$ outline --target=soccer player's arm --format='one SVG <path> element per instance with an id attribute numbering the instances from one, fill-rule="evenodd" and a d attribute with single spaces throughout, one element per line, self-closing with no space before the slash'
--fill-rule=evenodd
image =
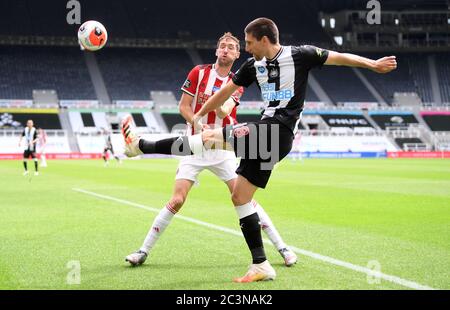
<path id="1" fill-rule="evenodd" d="M 37 131 L 35 131 L 33 137 L 33 141 L 31 143 L 33 146 L 36 142 L 37 144 L 38 138 L 38 136 Z"/>
<path id="2" fill-rule="evenodd" d="M 229 115 L 235 106 L 236 105 L 235 101 L 231 98 L 230 98 L 226 100 L 224 104 L 215 110 L 216 115 L 220 118 L 222 119 Z"/>
<path id="3" fill-rule="evenodd" d="M 243 87 L 239 87 L 232 95 L 229 99 L 226 100 L 224 104 L 217 109 L 215 111 L 217 116 L 222 119 L 226 117 L 232 112 L 234 108 L 240 104 L 240 98 L 242 97 L 243 91 Z"/>
<path id="4" fill-rule="evenodd" d="M 181 88 L 183 92 L 181 98 L 179 102 L 179 109 L 180 113 L 185 120 L 193 126 L 193 119 L 194 113 L 192 109 L 192 102 L 195 96 L 197 89 L 199 74 L 200 67 L 196 65 L 189 73 L 187 78 Z"/>
<path id="5" fill-rule="evenodd" d="M 180 100 L 179 103 L 179 109 L 180 113 L 185 120 L 189 123 L 192 124 L 194 113 L 192 110 L 192 102 L 193 98 L 190 94 L 184 93 L 183 92 Z"/>
<path id="6" fill-rule="evenodd" d="M 332 65 L 341 66 L 356 67 L 365 68 L 373 71 L 379 73 L 388 73 L 397 68 L 396 56 L 388 56 L 380 58 L 376 60 L 371 59 L 360 56 L 354 54 L 346 53 L 341 53 L 332 51 L 328 51 L 328 57 L 326 61 L 325 60 L 325 65 Z"/>
<path id="7" fill-rule="evenodd" d="M 217 109 L 225 103 L 241 86 L 246 87 L 250 86 L 254 80 L 254 76 L 252 73 L 253 68 L 254 60 L 250 58 L 245 62 L 244 62 L 240 68 L 230 81 L 221 89 L 207 100 L 207 101 L 198 112 L 194 115 L 194 122 L 210 112 Z"/>
<path id="8" fill-rule="evenodd" d="M 208 113 L 217 109 L 222 106 L 239 87 L 238 85 L 234 84 L 234 82 L 233 81 L 229 81 L 225 86 L 209 98 L 199 111 L 195 114 L 195 119 L 199 119 Z"/>

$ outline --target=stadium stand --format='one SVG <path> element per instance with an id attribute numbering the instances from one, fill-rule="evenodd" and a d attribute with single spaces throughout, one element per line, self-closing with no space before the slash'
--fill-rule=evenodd
<path id="1" fill-rule="evenodd" d="M 367 70 L 360 70 L 369 81 L 378 91 L 383 98 L 385 99 L 387 103 L 392 103 L 394 95 L 394 92 L 417 92 L 414 81 L 411 76 L 409 66 L 409 61 L 402 56 L 404 55 L 398 55 L 397 60 L 398 66 L 396 70 L 387 75 L 381 75 L 371 71 Z M 384 56 L 383 54 L 367 54 L 363 56 L 365 56 L 373 59 L 377 59 Z"/>
<path id="2" fill-rule="evenodd" d="M 29 112 L 21 111 L 8 110 L 4 112 L 0 112 L 0 129 L 22 129 L 26 126 L 27 120 L 32 119 L 36 128 L 40 127 L 44 129 L 62 129 L 61 124 L 57 112 L 53 113 L 50 113 L 35 111 L 31 116 Z"/>
<path id="3" fill-rule="evenodd" d="M 434 101 L 433 100 L 431 89 L 430 75 L 427 60 L 427 54 L 409 54 L 404 56 L 407 61 L 408 61 L 409 65 L 408 67 L 410 71 L 411 77 L 413 79 L 417 93 L 419 94 L 423 102 L 429 103 Z"/>
<path id="4" fill-rule="evenodd" d="M 450 105 L 450 54 L 441 53 L 436 55 L 435 59 L 436 61 L 436 68 L 438 73 L 438 77 L 440 84 L 440 92 L 443 103 Z"/>
<path id="5" fill-rule="evenodd" d="M 402 127 L 407 127 L 413 124 L 418 124 L 418 121 L 414 115 L 409 113 L 399 113 L 394 112 L 390 113 L 384 112 L 378 112 L 369 112 L 370 117 L 371 117 L 382 130 L 384 130 L 388 127 L 393 127 L 397 128 Z"/>
<path id="6" fill-rule="evenodd" d="M 150 97 L 150 90 L 165 90 L 172 91 L 178 98 L 181 96 L 179 90 L 187 75 L 192 66 L 192 63 L 184 49 L 139 49 L 113 48 L 100 51 L 97 55 L 98 63 L 103 75 L 111 99 L 116 100 L 124 99 L 127 100 L 148 100 Z"/>
<path id="7" fill-rule="evenodd" d="M 425 112 L 422 112 L 421 115 L 425 121 L 432 131 L 450 131 L 450 113 L 446 113 L 433 112 L 429 113 Z"/>
<path id="8" fill-rule="evenodd" d="M 344 102 L 374 102 L 376 100 L 363 83 L 350 68 L 343 68 L 331 66 L 324 66 L 322 69 L 314 70 L 313 73 L 327 94 L 335 103 Z M 312 93 L 310 89 L 309 93 Z"/>
<path id="9" fill-rule="evenodd" d="M 1 69 L 0 80 L 0 98 L 13 99 L 31 99 L 33 89 L 52 89 L 56 90 L 60 99 L 94 99 L 96 98 L 93 86 L 82 54 L 77 48 L 65 47 L 40 47 L 2 46 L 0 49 L 0 65 Z"/>
<path id="10" fill-rule="evenodd" d="M 173 130 L 176 125 L 185 124 L 187 123 L 178 111 L 174 111 L 172 112 L 162 112 L 161 115 L 164 120 L 165 123 L 170 132 Z"/>
<path id="11" fill-rule="evenodd" d="M 397 144 L 402 150 L 406 150 L 413 149 L 413 144 L 415 148 L 418 145 L 422 145 L 423 143 L 423 141 L 421 139 L 417 138 L 395 138 L 395 141 Z"/>
<path id="12" fill-rule="evenodd" d="M 353 129 L 357 127 L 362 127 L 373 128 L 369 121 L 365 117 L 362 113 L 356 112 L 352 112 L 354 113 L 344 111 L 340 112 L 337 111 L 333 113 L 319 113 L 320 115 L 329 127 L 351 128 Z"/>

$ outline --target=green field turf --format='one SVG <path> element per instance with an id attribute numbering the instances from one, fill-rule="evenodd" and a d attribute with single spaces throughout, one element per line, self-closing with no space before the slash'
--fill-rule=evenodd
<path id="1" fill-rule="evenodd" d="M 300 262 L 292 268 L 284 267 L 280 256 L 272 246 L 266 244 L 266 252 L 277 273 L 277 279 L 271 282 L 242 284 L 231 283 L 232 277 L 244 275 L 250 262 L 250 255 L 242 237 L 178 218 L 174 219 L 144 265 L 132 269 L 123 261 L 126 255 L 139 248 L 156 214 L 152 211 L 131 205 L 135 203 L 159 210 L 170 197 L 177 161 L 172 159 L 126 161 L 120 166 L 114 161 L 106 169 L 101 161 L 49 161 L 49 166 L 36 177 L 22 177 L 21 161 L 0 161 L 0 289 L 377 289 L 411 289 L 403 280 L 438 289 L 450 289 L 450 160 L 367 159 L 359 160 L 306 160 L 302 163 L 285 160 L 277 167 L 267 189 L 257 193 L 256 198 L 265 208 L 289 246 L 324 256 L 300 255 Z M 239 231 L 238 221 L 225 186 L 209 172 L 203 172 L 199 187 L 194 187 L 180 215 Z M 399 277 L 401 283 L 368 277 L 366 273 L 324 261 L 323 256 L 365 268 L 379 264 L 384 274 Z M 80 285 L 67 283 L 69 261 L 79 261 L 80 269 Z M 119 202 L 78 192 L 75 188 L 123 200 Z"/>

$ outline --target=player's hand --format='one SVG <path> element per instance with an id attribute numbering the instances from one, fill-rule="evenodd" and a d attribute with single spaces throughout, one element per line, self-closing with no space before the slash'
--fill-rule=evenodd
<path id="1" fill-rule="evenodd" d="M 397 68 L 396 56 L 388 56 L 379 59 L 375 61 L 375 66 L 372 70 L 378 73 L 387 73 Z"/>
<path id="2" fill-rule="evenodd" d="M 203 124 L 201 122 L 201 117 L 199 115 L 195 114 L 192 119 L 192 124 L 195 133 L 201 132 L 203 129 Z"/>

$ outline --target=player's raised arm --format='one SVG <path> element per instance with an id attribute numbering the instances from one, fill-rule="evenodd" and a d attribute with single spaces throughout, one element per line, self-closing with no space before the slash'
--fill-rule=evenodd
<path id="1" fill-rule="evenodd" d="M 360 56 L 348 53 L 342 53 L 331 51 L 329 51 L 327 60 L 325 61 L 325 65 L 331 65 L 344 66 L 366 68 L 378 73 L 387 73 L 397 68 L 396 56 L 389 56 L 374 60 Z"/>
<path id="2" fill-rule="evenodd" d="M 228 116 L 232 111 L 236 105 L 236 102 L 231 98 L 230 98 L 226 100 L 224 104 L 215 110 L 217 116 L 222 119 Z"/>

